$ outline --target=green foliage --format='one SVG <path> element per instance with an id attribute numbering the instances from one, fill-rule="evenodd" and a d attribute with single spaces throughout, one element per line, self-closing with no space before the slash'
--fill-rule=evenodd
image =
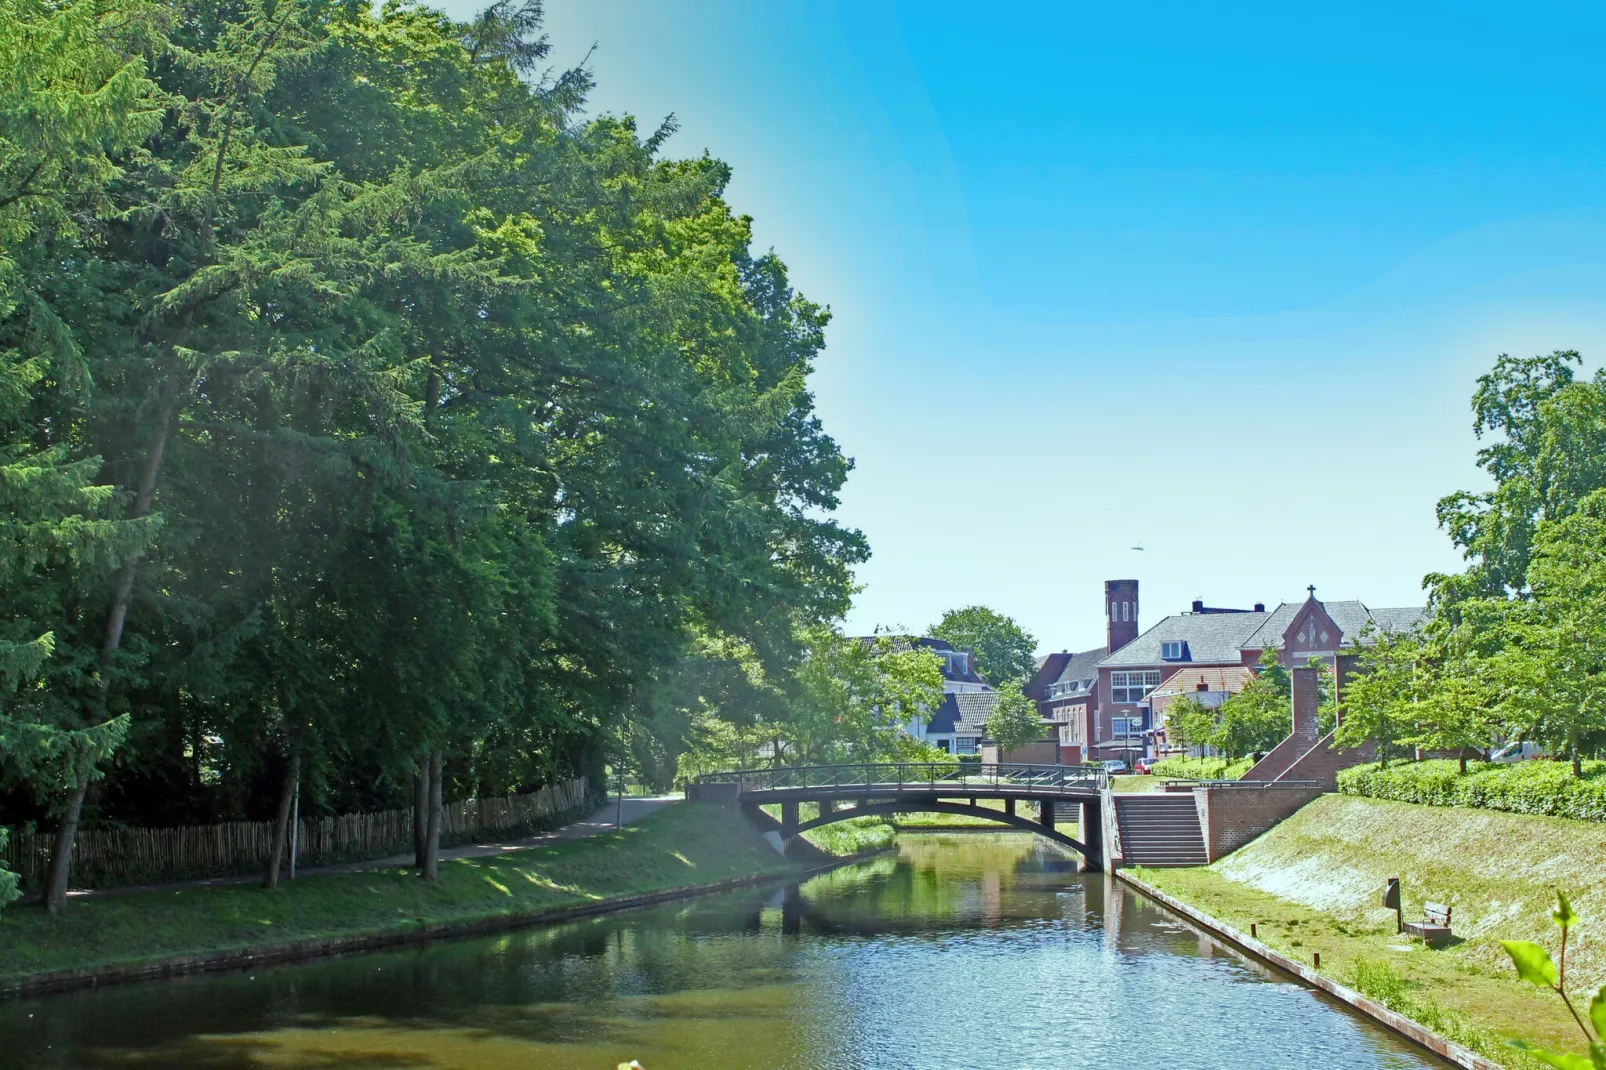
<path id="1" fill-rule="evenodd" d="M 1589 382 L 1576 381 L 1573 368 L 1582 362 L 1579 353 L 1569 350 L 1528 358 L 1499 357 L 1492 371 L 1480 377 L 1472 401 L 1475 434 L 1494 436 L 1477 454 L 1477 463 L 1495 480 L 1494 490 L 1483 493 L 1458 492 L 1438 502 L 1439 521 L 1472 564 L 1459 576 L 1432 575 L 1428 579 L 1436 601 L 1450 607 L 1469 597 L 1503 597 L 1528 590 L 1528 565 L 1538 523 L 1566 518 L 1587 494 L 1606 485 L 1606 439 L 1602 439 L 1602 412 L 1606 410 L 1606 376 L 1599 374 Z"/>
<path id="2" fill-rule="evenodd" d="M 1008 684 L 1023 684 L 1031 678 L 1035 669 L 1035 640 L 1011 618 L 984 606 L 976 605 L 948 611 L 928 631 L 929 636 L 947 641 L 956 648 L 972 652 L 975 656 L 977 673 L 992 686 L 1002 689 Z"/>
<path id="3" fill-rule="evenodd" d="M 1168 733 L 1175 732 L 1172 738 L 1189 746 L 1206 746 L 1218 750 L 1228 762 L 1234 762 L 1248 755 L 1270 749 L 1287 737 L 1291 724 L 1291 674 L 1278 662 L 1274 650 L 1268 649 L 1262 655 L 1255 675 L 1239 693 L 1230 696 L 1214 710 L 1204 708 L 1185 695 L 1174 700 L 1166 709 Z"/>
<path id="4" fill-rule="evenodd" d="M 1558 816 L 1590 821 L 1606 821 L 1606 761 L 1584 762 L 1581 776 L 1574 776 L 1566 764 L 1539 760 L 1505 764 L 1477 763 L 1461 774 L 1457 763 L 1446 759 L 1388 765 L 1363 765 L 1339 772 L 1339 790 L 1346 794 L 1440 806 L 1463 806 L 1519 813 Z"/>
<path id="5" fill-rule="evenodd" d="M 1254 764 L 1252 759 L 1246 758 L 1230 761 L 1224 758 L 1167 758 L 1154 762 L 1151 770 L 1153 775 L 1164 778 L 1200 780 L 1237 780 Z"/>
<path id="6" fill-rule="evenodd" d="M 995 705 L 986 722 L 986 735 L 997 745 L 1001 757 L 1009 752 L 1043 739 L 1044 731 L 1036 705 L 1018 686 L 1005 686 L 998 691 Z"/>
<path id="7" fill-rule="evenodd" d="M 829 315 L 793 291 L 780 260 L 752 249 L 750 224 L 722 199 L 730 170 L 714 158 L 665 158 L 666 128 L 643 137 L 630 118 L 585 116 L 586 72 L 527 78 L 547 52 L 536 4 L 497 4 L 466 24 L 425 8 L 256 0 L 230 4 L 0 0 L 0 390 L 0 714 L 10 776 L 40 802 L 4 820 L 46 818 L 46 797 L 95 774 L 121 739 L 97 812 L 136 824 L 265 816 L 290 754 L 298 755 L 312 812 L 403 804 L 420 753 L 444 753 L 448 795 L 499 793 L 618 763 L 664 784 L 688 742 L 781 723 L 783 752 L 894 753 L 892 724 L 930 707 L 932 662 L 898 652 L 881 666 L 829 629 L 846 609 L 865 540 L 829 518 L 851 465 L 821 426 L 808 385 Z M 823 678 L 833 665 L 852 680 L 834 692 Z"/>
<path id="8" fill-rule="evenodd" d="M 1498 1050 L 1499 1044 L 1487 1031 L 1475 1026 L 1462 1015 L 1447 1009 L 1437 1001 L 1416 991 L 1417 985 L 1407 981 L 1391 964 L 1361 957 L 1352 963 L 1348 980 L 1350 987 L 1371 1000 L 1477 1052 Z"/>
<path id="9" fill-rule="evenodd" d="M 22 783 L 40 798 L 95 775 L 128 734 L 126 715 L 104 724 L 95 691 L 99 634 L 81 626 L 83 599 L 125 559 L 144 550 L 157 529 L 154 521 L 122 521 L 116 488 L 100 482 L 101 458 L 83 449 L 75 416 L 89 400 L 89 360 L 56 306 L 58 294 L 75 286 L 56 258 L 71 256 L 86 223 L 107 211 L 110 186 L 124 176 L 126 159 L 161 126 L 162 97 L 136 48 L 151 14 L 141 5 L 0 0 L 0 68 L 8 72 L 0 91 L 0 604 L 0 782 Z"/>
<path id="10" fill-rule="evenodd" d="M 1351 966 L 1350 986 L 1363 995 L 1388 1008 L 1403 1012 L 1402 1005 L 1407 998 L 1405 980 L 1391 964 L 1358 957 Z"/>
<path id="11" fill-rule="evenodd" d="M 1168 742 L 1185 747 L 1213 747 L 1218 736 L 1218 710 L 1212 707 L 1207 707 L 1188 694 L 1182 694 L 1172 699 L 1164 708 L 1163 715 Z M 1226 764 L 1226 759 L 1209 759 Z"/>
<path id="12" fill-rule="evenodd" d="M 1374 632 L 1356 637 L 1354 651 L 1358 655 L 1355 673 L 1346 686 L 1343 697 L 1343 719 L 1336 731 L 1335 742 L 1341 747 L 1352 747 L 1369 742 L 1375 746 L 1380 762 L 1386 765 L 1392 748 L 1403 738 L 1411 734 L 1422 715 L 1419 704 L 1426 687 L 1418 668 L 1421 650 L 1418 638 L 1412 633 Z M 1362 638 L 1370 638 L 1370 644 L 1362 645 Z"/>
<path id="13" fill-rule="evenodd" d="M 724 769 L 762 765 L 821 764 L 848 762 L 944 760 L 946 754 L 919 744 L 903 730 L 915 720 L 928 718 L 943 699 L 941 663 L 936 655 L 895 636 L 878 636 L 868 640 L 845 636 L 829 626 L 807 630 L 805 655 L 792 673 L 785 693 L 773 696 L 764 714 L 742 722 L 709 708 L 693 714 L 687 749 L 679 756 L 678 775 L 681 780 Z"/>
<path id="14" fill-rule="evenodd" d="M 1564 893 L 1559 888 L 1556 892 L 1557 904 L 1551 916 L 1561 933 L 1559 950 L 1554 960 L 1545 948 L 1531 941 L 1500 941 L 1510 957 L 1520 979 L 1536 986 L 1554 991 L 1563 1002 L 1585 1039 L 1587 1056 L 1539 1049 L 1522 1040 L 1514 1041 L 1511 1045 L 1547 1065 L 1565 1070 L 1606 1070 L 1606 986 L 1602 986 L 1591 999 L 1587 1008 L 1589 1021 L 1579 1014 L 1566 984 L 1567 945 L 1569 932 L 1579 921 Z"/>
<path id="15" fill-rule="evenodd" d="M 1526 738 L 1544 742 L 1578 760 L 1580 753 L 1606 743 L 1606 590 L 1606 491 L 1595 491 L 1578 503 L 1574 513 L 1561 521 L 1538 523 L 1528 575 L 1532 598 L 1501 607 L 1506 611 L 1496 625 L 1504 642 L 1488 663 L 1502 714 Z"/>
<path id="16" fill-rule="evenodd" d="M 12 872 L 0 860 L 0 909 L 20 896 L 18 875 Z M 4 852 L 9 836 L 8 830 L 0 826 L 0 853 Z"/>
<path id="17" fill-rule="evenodd" d="M 810 830 L 802 835 L 813 845 L 830 854 L 842 857 L 891 847 L 896 838 L 896 829 L 883 819 L 875 817 L 860 817 L 847 819 Z"/>

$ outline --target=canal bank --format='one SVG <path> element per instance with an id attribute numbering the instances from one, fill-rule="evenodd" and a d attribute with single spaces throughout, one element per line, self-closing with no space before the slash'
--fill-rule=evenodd
<path id="1" fill-rule="evenodd" d="M 1284 972 L 1373 1019 L 1405 1038 L 1456 1065 L 1471 1070 L 1502 1070 L 1499 1064 L 1405 1016 L 1324 975 L 1317 970 L 1280 954 L 1258 940 L 1229 926 L 1126 871 L 1117 871 L 1116 878 L 1197 926 L 1202 930 L 1257 960 Z"/>
<path id="2" fill-rule="evenodd" d="M 1506 1044 L 1520 1038 L 1545 1047 L 1573 1050 L 1582 1046 L 1577 1027 L 1555 996 L 1518 980 L 1499 940 L 1534 940 L 1555 951 L 1557 931 L 1548 916 L 1558 887 L 1568 892 L 1582 920 L 1568 951 L 1570 990 L 1587 994 L 1606 981 L 1606 826 L 1597 823 L 1328 795 L 1262 836 L 1207 868 L 1128 870 L 1122 875 L 1218 927 L 1228 941 L 1249 940 L 1282 969 L 1284 960 L 1312 984 L 1341 986 L 1504 1067 L 1539 1066 Z M 1382 887 L 1390 876 L 1402 880 L 1405 920 L 1420 919 L 1425 900 L 1451 905 L 1455 938 L 1448 946 L 1432 949 L 1396 932 L 1395 913 L 1380 904 Z"/>
<path id="3" fill-rule="evenodd" d="M 1078 874 L 1074 859 L 1031 835 L 938 835 L 902 836 L 897 852 L 795 884 L 743 889 L 574 922 L 264 969 L 23 999 L 0 1004 L 0 1046 L 30 1068 L 79 1070 L 146 1065 L 183 1070 L 399 1065 L 477 1070 L 590 1070 L 636 1060 L 653 1070 L 1017 1070 L 1025 1066 L 1239 1068 L 1246 1070 L 1314 1066 L 1329 1070 L 1423 1070 L 1444 1065 L 1363 1018 L 1247 958 L 1102 874 Z"/>
<path id="4" fill-rule="evenodd" d="M 0 997 L 258 965 L 558 922 L 775 880 L 795 879 L 848 861 L 817 850 L 795 859 L 782 858 L 740 814 L 723 807 L 672 805 L 634 824 L 570 842 L 442 862 L 440 883 L 430 886 L 406 868 L 325 875 L 288 882 L 273 892 L 242 886 L 185 888 L 76 900 L 62 917 L 52 917 L 37 908 L 13 908 L 0 915 Z"/>

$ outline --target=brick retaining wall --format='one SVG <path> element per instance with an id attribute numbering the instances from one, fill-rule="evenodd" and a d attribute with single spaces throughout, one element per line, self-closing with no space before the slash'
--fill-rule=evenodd
<path id="1" fill-rule="evenodd" d="M 1202 785 L 1192 789 L 1208 860 L 1213 862 L 1262 834 L 1323 793 L 1320 787 L 1273 783 L 1240 783 L 1233 785 Z"/>

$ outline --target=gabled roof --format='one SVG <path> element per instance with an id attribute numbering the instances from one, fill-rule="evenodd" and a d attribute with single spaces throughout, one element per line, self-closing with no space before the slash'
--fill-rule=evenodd
<path id="1" fill-rule="evenodd" d="M 1239 665 L 1223 666 L 1184 667 L 1149 694 L 1151 699 L 1198 693 L 1203 682 L 1205 692 L 1240 692 L 1254 673 L 1250 667 Z"/>
<path id="2" fill-rule="evenodd" d="M 953 731 L 961 733 L 973 732 L 978 736 L 983 734 L 986 721 L 991 715 L 999 697 L 997 691 L 969 692 L 956 693 L 945 697 L 954 700 L 958 713 L 958 720 Z"/>
<path id="3" fill-rule="evenodd" d="M 1249 612 L 1224 614 L 1182 614 L 1166 617 L 1120 649 L 1099 660 L 1100 667 L 1148 666 L 1180 663 L 1162 659 L 1162 642 L 1182 642 L 1187 644 L 1189 659 L 1179 664 L 1235 664 L 1241 661 L 1240 648 L 1267 620 L 1269 614 Z"/>
<path id="4" fill-rule="evenodd" d="M 1053 653 L 1037 659 L 1035 672 L 1027 688 L 1028 697 L 1039 700 L 1051 684 L 1058 680 L 1064 668 L 1073 656 L 1067 651 Z"/>
<path id="5" fill-rule="evenodd" d="M 1375 641 L 1375 636 L 1361 637 L 1369 622 L 1379 631 L 1405 631 L 1417 627 L 1427 619 L 1427 611 L 1419 607 L 1398 607 L 1371 609 L 1358 600 L 1319 602 L 1322 608 L 1342 632 L 1333 650 L 1359 639 L 1366 646 Z M 1242 644 L 1245 650 L 1260 650 L 1282 647 L 1284 634 L 1307 602 L 1285 603 L 1270 613 L 1259 628 Z"/>
<path id="6" fill-rule="evenodd" d="M 1088 693 L 1096 685 L 1098 664 L 1107 652 L 1105 647 L 1097 647 L 1071 656 L 1054 683 L 1059 684 L 1072 683 L 1076 684 L 1064 693 L 1044 701 L 1052 701 Z"/>

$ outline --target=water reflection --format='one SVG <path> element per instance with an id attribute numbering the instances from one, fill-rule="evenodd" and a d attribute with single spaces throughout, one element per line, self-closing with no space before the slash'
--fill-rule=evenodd
<path id="1" fill-rule="evenodd" d="M 906 837 L 895 856 L 826 874 L 803 885 L 744 891 L 569 925 L 269 970 L 105 989 L 0 1005 L 0 1063 L 31 1067 L 321 1068 L 326 1067 L 605 1070 L 634 1057 L 651 1070 L 1096 1067 L 1419 1067 L 1436 1065 L 1369 1025 L 1229 955 L 1168 914 L 1095 875 L 1077 875 L 1073 860 L 1026 835 L 963 835 Z"/>

